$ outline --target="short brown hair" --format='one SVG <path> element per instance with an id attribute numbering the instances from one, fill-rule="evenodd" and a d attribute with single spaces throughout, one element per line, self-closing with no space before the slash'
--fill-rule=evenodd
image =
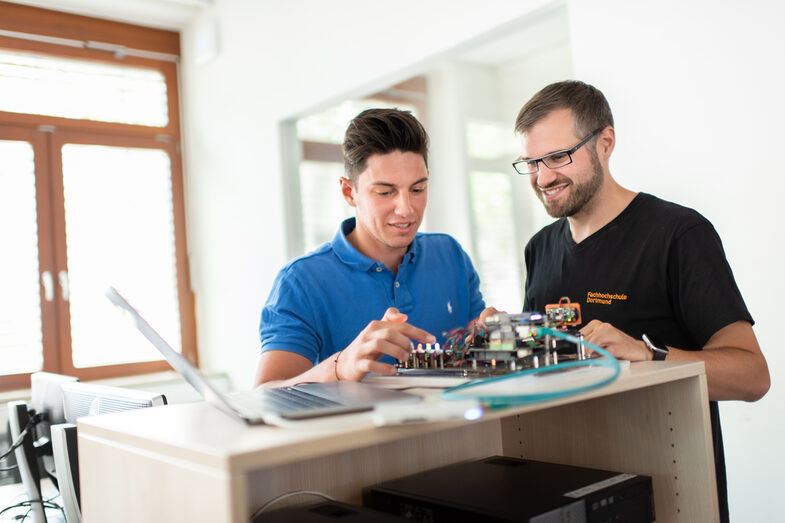
<path id="1" fill-rule="evenodd" d="M 515 126 L 515 132 L 521 134 L 526 132 L 534 125 L 555 110 L 567 108 L 571 110 L 575 120 L 575 131 L 577 136 L 587 135 L 599 128 L 603 128 L 614 125 L 612 113 L 605 96 L 597 88 L 580 81 L 570 80 L 550 84 L 534 95 L 521 109 L 516 119 Z"/>
<path id="2" fill-rule="evenodd" d="M 427 167 L 427 161 L 429 140 L 426 131 L 420 122 L 413 116 L 411 112 L 397 109 L 368 109 L 357 115 L 349 124 L 346 131 L 343 146 L 345 171 L 348 177 L 352 182 L 356 181 L 358 175 L 365 170 L 369 158 L 375 154 L 386 154 L 396 151 L 417 153 L 422 156 Z"/>

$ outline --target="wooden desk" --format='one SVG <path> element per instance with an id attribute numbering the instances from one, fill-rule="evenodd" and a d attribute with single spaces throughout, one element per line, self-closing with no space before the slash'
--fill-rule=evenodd
<path id="1" fill-rule="evenodd" d="M 632 364 L 614 383 L 595 391 L 543 403 L 489 412 L 478 422 L 459 421 L 373 428 L 366 415 L 333 417 L 306 424 L 301 428 L 247 427 L 205 403 L 174 405 L 82 419 L 78 424 L 82 511 L 84 522 L 195 521 L 247 521 L 253 511 L 278 494 L 303 489 L 320 491 L 346 502 L 360 504 L 362 487 L 393 478 L 468 459 L 499 454 L 653 476 L 657 521 L 718 521 L 718 512 L 705 371 L 702 363 L 645 362 Z"/>

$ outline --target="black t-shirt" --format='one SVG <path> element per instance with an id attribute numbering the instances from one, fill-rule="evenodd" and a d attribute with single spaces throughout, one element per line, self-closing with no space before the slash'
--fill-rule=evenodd
<path id="1" fill-rule="evenodd" d="M 543 311 L 546 304 L 557 303 L 562 296 L 580 304 L 583 324 L 595 319 L 607 322 L 636 339 L 645 333 L 656 336 L 669 346 L 687 350 L 700 350 L 713 334 L 731 323 L 742 320 L 753 322 L 736 284 L 718 235 L 710 222 L 694 210 L 665 201 L 641 192 L 618 216 L 605 226 L 578 244 L 573 241 L 567 218 L 560 219 L 538 232 L 526 246 L 525 253 L 527 272 L 524 311 Z M 710 401 L 710 406 L 721 517 L 727 521 L 727 498 L 724 457 L 717 404 Z"/>

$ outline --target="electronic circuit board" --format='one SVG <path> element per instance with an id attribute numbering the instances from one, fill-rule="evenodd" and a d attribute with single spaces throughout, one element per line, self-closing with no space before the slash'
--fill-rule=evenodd
<path id="1" fill-rule="evenodd" d="M 453 330 L 444 334 L 446 339 L 444 346 L 437 344 L 418 344 L 412 351 L 408 360 L 398 362 L 398 375 L 443 375 L 488 376 L 508 373 L 526 369 L 555 365 L 562 361 L 587 359 L 588 355 L 582 341 L 582 336 L 576 327 L 581 323 L 580 305 L 562 297 L 557 304 L 547 305 L 544 312 L 526 312 L 515 314 L 500 313 L 486 319 L 484 323 L 474 322 L 466 328 Z M 558 331 L 571 335 L 577 344 L 552 335 L 551 331 Z"/>

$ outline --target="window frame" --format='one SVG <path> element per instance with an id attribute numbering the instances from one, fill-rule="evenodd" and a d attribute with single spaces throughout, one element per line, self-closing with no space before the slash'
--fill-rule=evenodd
<path id="1" fill-rule="evenodd" d="M 84 120 L 0 111 L 0 135 L 6 139 L 26 141 L 33 145 L 36 162 L 35 166 L 39 257 L 39 286 L 42 322 L 43 371 L 73 375 L 85 380 L 118 377 L 166 370 L 170 368 L 166 360 L 77 368 L 72 364 L 69 308 L 69 302 L 62 299 L 62 289 L 56 284 L 54 301 L 46 302 L 40 276 L 46 270 L 54 276 L 67 269 L 61 146 L 66 143 L 152 148 L 164 150 L 170 156 L 179 311 L 183 355 L 197 366 L 198 362 L 195 325 L 195 309 L 188 265 L 183 173 L 181 150 L 179 85 L 178 81 L 179 33 L 9 3 L 0 2 L 0 48 L 66 58 L 142 67 L 159 71 L 163 76 L 167 87 L 168 123 L 162 127 Z M 100 43 L 139 51 L 152 57 L 129 55 L 118 57 L 111 51 L 77 47 L 68 42 L 52 43 L 59 39 Z M 30 387 L 29 373 L 0 376 L 0 391 Z M 31 35 L 49 40 L 30 39 Z M 20 37 L 7 35 L 21 32 Z"/>

